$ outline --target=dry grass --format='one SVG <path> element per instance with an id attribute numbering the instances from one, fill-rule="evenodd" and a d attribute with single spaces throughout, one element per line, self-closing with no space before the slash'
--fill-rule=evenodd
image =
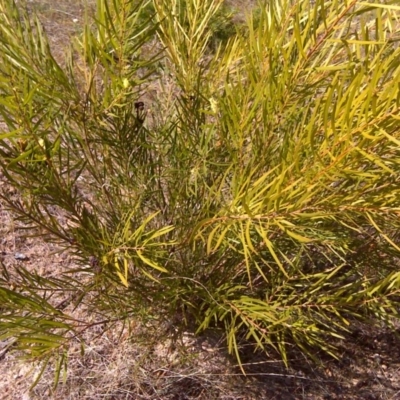
<path id="1" fill-rule="evenodd" d="M 322 359 L 323 365 L 312 364 L 299 353 L 292 352 L 289 369 L 272 353 L 269 361 L 247 349 L 242 343 L 243 363 L 248 376 L 243 376 L 232 358 L 226 354 L 226 348 L 218 332 L 210 332 L 202 337 L 196 337 L 190 332 L 175 332 L 173 328 L 154 320 L 145 324 L 133 321 L 128 326 L 118 323 L 112 328 L 105 331 L 101 325 L 94 325 L 85 332 L 85 355 L 81 355 L 80 343 L 73 343 L 69 352 L 69 370 L 64 381 L 54 393 L 52 371 L 50 367 L 33 391 L 28 391 L 32 380 L 38 372 L 38 366 L 19 361 L 13 353 L 0 346 L 0 397 L 5 400 L 54 399 L 154 399 L 167 400 L 222 399 L 227 400 L 276 399 L 400 399 L 400 341 L 396 336 L 383 329 L 361 326 L 346 343 L 338 343 L 342 351 L 340 360 Z M 20 265 L 45 275 L 56 275 L 73 266 L 73 260 L 67 253 L 57 253 L 57 248 L 36 238 L 26 238 L 20 227 L 0 203 L 0 248 L 1 260 L 9 269 Z M 85 9 L 81 0 L 32 0 L 29 4 L 39 15 L 45 26 L 55 55 L 61 60 L 66 46 L 72 36 L 80 31 Z M 86 312 L 84 306 L 73 311 L 73 303 L 68 308 L 76 318 L 94 322 L 94 317 Z M 227 3 L 241 12 L 236 18 L 243 19 L 243 11 L 255 2 L 234 0 Z M 14 256 L 17 251 L 24 254 L 30 259 L 25 261 L 16 261 Z M 10 190 L 0 179 L 0 190 Z M 89 10 L 93 10 L 95 0 L 89 0 Z"/>
<path id="2" fill-rule="evenodd" d="M 382 329 L 362 326 L 356 331 L 350 341 L 340 344 L 342 358 L 338 361 L 321 357 L 321 366 L 313 365 L 300 354 L 292 351 L 290 369 L 286 370 L 278 357 L 271 354 L 270 360 L 265 360 L 265 356 L 255 354 L 242 343 L 243 361 L 247 376 L 243 377 L 233 358 L 226 354 L 226 347 L 218 332 L 211 332 L 201 337 L 196 337 L 190 332 L 175 332 L 171 326 L 166 326 L 155 320 L 146 324 L 133 321 L 126 327 L 121 322 L 104 332 L 103 325 L 94 325 L 85 332 L 85 355 L 81 356 L 81 348 L 78 342 L 72 344 L 69 353 L 69 368 L 65 382 L 53 393 L 53 370 L 49 368 L 38 385 L 29 393 L 29 387 L 39 370 L 38 365 L 22 363 L 13 352 L 0 351 L 0 391 L 3 400 L 54 399 L 133 399 L 160 400 L 229 399 L 234 400 L 271 399 L 396 399 L 400 394 L 400 341 L 396 336 Z M 66 254 L 54 254 L 57 248 L 38 239 L 24 238 L 24 233 L 6 210 L 0 207 L 0 226 L 2 262 L 8 267 L 21 265 L 41 273 L 53 275 L 73 266 L 73 260 Z M 73 310 L 72 303 L 68 309 L 76 318 L 94 322 L 93 316 L 87 313 L 83 307 Z M 14 255 L 18 251 L 30 257 L 28 261 L 15 261 Z"/>
<path id="3" fill-rule="evenodd" d="M 28 2 L 29 8 L 37 13 L 45 27 L 54 54 L 61 58 L 66 47 L 69 43 L 72 36 L 81 32 L 82 26 L 85 16 L 85 9 L 89 14 L 93 14 L 95 7 L 96 0 L 88 0 L 87 2 L 80 0 L 57 1 L 55 2 L 48 0 L 41 1 L 33 0 Z"/>

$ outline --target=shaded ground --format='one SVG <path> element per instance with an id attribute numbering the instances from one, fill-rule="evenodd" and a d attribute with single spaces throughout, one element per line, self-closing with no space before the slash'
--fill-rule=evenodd
<path id="1" fill-rule="evenodd" d="M 191 332 L 185 332 L 174 341 L 165 338 L 166 328 L 158 325 L 139 326 L 131 323 L 131 333 L 120 324 L 103 334 L 101 326 L 95 326 L 86 332 L 85 356 L 81 357 L 79 343 L 71 345 L 68 376 L 65 384 L 61 384 L 56 393 L 52 392 L 53 377 L 51 369 L 47 372 L 37 387 L 29 394 L 29 388 L 33 376 L 38 373 L 38 366 L 18 361 L 13 353 L 3 348 L 0 352 L 0 398 L 6 400 L 51 399 L 147 399 L 171 400 L 218 399 L 229 400 L 276 399 L 400 399 L 400 339 L 396 334 L 381 328 L 358 324 L 346 341 L 339 343 L 340 360 L 334 360 L 321 354 L 316 356 L 323 365 L 313 364 L 299 353 L 294 351 L 290 353 L 290 366 L 288 370 L 274 353 L 268 358 L 261 354 L 255 354 L 243 344 L 242 349 L 243 364 L 248 376 L 243 376 L 234 359 L 226 354 L 225 344 L 217 332 L 210 332 L 207 336 L 195 337 Z M 23 238 L 24 233 L 12 219 L 10 214 L 0 207 L 0 248 L 1 260 L 8 268 L 21 266 L 45 275 L 55 275 L 74 265 L 73 260 L 66 254 L 52 254 L 56 248 L 35 238 Z M 83 309 L 77 309 L 74 316 L 81 319 L 90 319 Z M 20 261 L 15 259 L 17 252 L 28 258 Z M 1 181 L 0 188 L 4 191 L 5 185 Z"/>
<path id="2" fill-rule="evenodd" d="M 86 354 L 81 358 L 79 344 L 72 345 L 67 379 L 56 392 L 52 391 L 52 371 L 48 371 L 35 389 L 29 393 L 29 386 L 38 370 L 36 365 L 23 363 L 16 359 L 16 355 L 9 351 L 5 342 L 0 342 L 0 398 L 6 400 L 53 399 L 143 399 L 177 400 L 212 399 L 235 400 L 272 399 L 400 399 L 400 340 L 396 333 L 368 325 L 357 325 L 346 341 L 339 343 L 339 361 L 320 355 L 316 355 L 323 364 L 313 364 L 294 350 L 290 355 L 290 366 L 288 370 L 274 353 L 267 360 L 265 355 L 254 354 L 243 344 L 242 348 L 244 365 L 247 375 L 243 376 L 234 359 L 226 354 L 225 345 L 217 332 L 210 332 L 207 336 L 195 337 L 189 332 L 178 335 L 176 341 L 166 340 L 165 329 L 157 325 L 141 326 L 132 323 L 129 328 L 118 325 L 104 333 L 101 326 L 96 326 L 86 332 Z M 0 261 L 8 268 L 21 266 L 45 275 L 56 275 L 73 265 L 73 260 L 67 253 L 60 254 L 55 247 L 36 238 L 24 238 L 25 233 L 0 203 Z M 63 45 L 78 31 L 85 11 L 81 0 L 61 0 L 56 2 L 35 0 L 30 2 L 40 13 L 56 53 L 63 54 Z M 78 318 L 91 318 L 79 309 L 74 312 Z M 0 191 L 9 190 L 0 175 Z M 17 253 L 23 256 L 21 260 L 16 260 Z M 238 2 L 230 1 L 239 9 Z"/>

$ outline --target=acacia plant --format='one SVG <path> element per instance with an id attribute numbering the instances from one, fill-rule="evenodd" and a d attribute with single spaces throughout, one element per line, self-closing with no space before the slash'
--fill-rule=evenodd
<path id="1" fill-rule="evenodd" d="M 37 360 L 57 360 L 56 381 L 66 362 L 70 340 L 80 339 L 90 324 L 155 316 L 169 319 L 198 333 L 215 326 L 225 333 L 229 350 L 240 360 L 240 343 L 246 339 L 265 352 L 274 347 L 287 362 L 287 343 L 293 344 L 312 357 L 316 348 L 334 354 L 333 337 L 343 337 L 356 320 L 390 325 L 398 315 L 400 280 L 399 264 L 400 194 L 400 61 L 398 7 L 394 2 L 275 0 L 262 3 L 243 29 L 212 52 L 208 44 L 212 37 L 210 23 L 222 5 L 221 0 L 188 0 L 184 8 L 179 0 L 153 0 L 154 15 L 148 16 L 148 2 L 128 0 L 97 0 L 96 18 L 88 20 L 63 61 L 55 59 L 40 21 L 12 0 L 0 0 L 0 166 L 5 182 L 15 193 L 1 192 L 2 201 L 25 228 L 74 255 L 77 265 L 50 278 L 22 268 L 4 264 L 0 284 L 0 339 L 11 338 L 14 348 Z M 86 307 L 96 318 L 91 323 L 74 318 L 73 308 Z M 157 91 L 157 100 L 148 101 L 150 91 Z"/>

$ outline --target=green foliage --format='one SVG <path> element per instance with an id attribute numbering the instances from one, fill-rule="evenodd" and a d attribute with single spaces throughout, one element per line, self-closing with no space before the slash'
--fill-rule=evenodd
<path id="1" fill-rule="evenodd" d="M 240 27 L 234 21 L 234 16 L 238 11 L 228 6 L 222 1 L 215 2 L 220 3 L 217 10 L 211 14 L 207 28 L 211 34 L 207 45 L 211 50 L 215 50 L 219 47 L 217 46 L 226 44 L 228 40 L 234 36 Z M 184 19 L 188 8 L 192 7 L 191 3 L 184 0 L 178 0 L 171 3 L 172 7 L 181 20 L 184 21 L 183 26 L 184 30 L 190 30 L 190 21 Z M 149 2 L 144 7 L 142 13 L 142 18 L 145 19 L 158 18 L 155 6 L 158 3 Z M 195 2 L 197 8 L 202 3 L 200 2 Z"/>
<path id="2" fill-rule="evenodd" d="M 286 343 L 294 343 L 312 358 L 315 347 L 334 355 L 331 337 L 342 337 L 354 319 L 390 322 L 398 317 L 400 200 L 400 150 L 399 109 L 400 52 L 396 36 L 398 6 L 378 3 L 279 0 L 262 5 L 256 18 L 249 18 L 247 30 L 231 38 L 210 56 L 208 48 L 221 1 L 190 0 L 184 8 L 178 0 L 154 0 L 155 16 L 148 16 L 148 4 L 127 0 L 98 0 L 94 27 L 88 22 L 63 68 L 55 61 L 39 21 L 19 10 L 11 0 L 0 0 L 0 115 L 7 127 L 0 135 L 0 165 L 9 185 L 18 190 L 21 199 L 14 201 L 4 193 L 0 195 L 21 221 L 40 229 L 38 234 L 65 247 L 76 256 L 82 265 L 61 278 L 45 278 L 24 270 L 13 271 L 18 290 L 9 289 L 12 267 L 4 267 L 0 294 L 3 299 L 0 336 L 15 338 L 15 347 L 42 359 L 58 354 L 58 376 L 63 366 L 69 337 L 81 337 L 90 324 L 76 320 L 54 304 L 48 293 L 63 291 L 75 304 L 87 307 L 101 320 L 125 319 L 145 314 L 169 318 L 181 313 L 201 332 L 214 325 L 225 329 L 228 347 L 240 359 L 239 342 L 246 338 L 265 351 L 272 346 L 287 360 Z M 155 86 L 159 92 L 148 114 L 138 100 Z M 156 37 L 162 45 L 163 54 L 148 48 Z M 84 273 L 91 278 L 78 279 Z"/>

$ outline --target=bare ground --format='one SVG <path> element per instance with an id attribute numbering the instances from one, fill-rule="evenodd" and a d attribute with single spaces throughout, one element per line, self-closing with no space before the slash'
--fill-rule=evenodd
<path id="1" fill-rule="evenodd" d="M 165 328 L 156 323 L 144 326 L 138 322 L 132 321 L 129 327 L 118 323 L 111 330 L 103 331 L 101 326 L 94 326 L 85 333 L 85 355 L 81 356 L 79 343 L 72 344 L 69 356 L 69 369 L 65 382 L 53 393 L 53 370 L 49 368 L 38 385 L 30 393 L 29 388 L 39 369 L 37 365 L 20 361 L 12 351 L 0 350 L 0 398 L 5 400 L 54 399 L 152 399 L 167 400 L 222 399 L 226 400 L 289 399 L 400 399 L 400 340 L 396 333 L 366 324 L 358 324 L 346 340 L 339 343 L 339 361 L 317 353 L 319 363 L 313 363 L 294 349 L 290 354 L 290 365 L 287 370 L 276 355 L 254 354 L 250 348 L 246 349 L 246 344 L 242 344 L 242 360 L 247 375 L 243 376 L 234 359 L 226 353 L 225 344 L 218 332 L 210 332 L 205 336 L 195 337 L 192 332 L 184 332 L 173 339 L 166 339 Z M 44 275 L 55 275 L 73 266 L 73 259 L 65 253 L 54 253 L 57 248 L 36 238 L 24 238 L 24 233 L 13 220 L 9 212 L 0 206 L 0 251 L 2 262 L 9 268 L 20 265 Z M 78 309 L 73 312 L 76 318 L 90 320 L 91 316 L 82 309 Z M 22 261 L 15 260 L 16 253 L 21 253 L 28 258 Z"/>

